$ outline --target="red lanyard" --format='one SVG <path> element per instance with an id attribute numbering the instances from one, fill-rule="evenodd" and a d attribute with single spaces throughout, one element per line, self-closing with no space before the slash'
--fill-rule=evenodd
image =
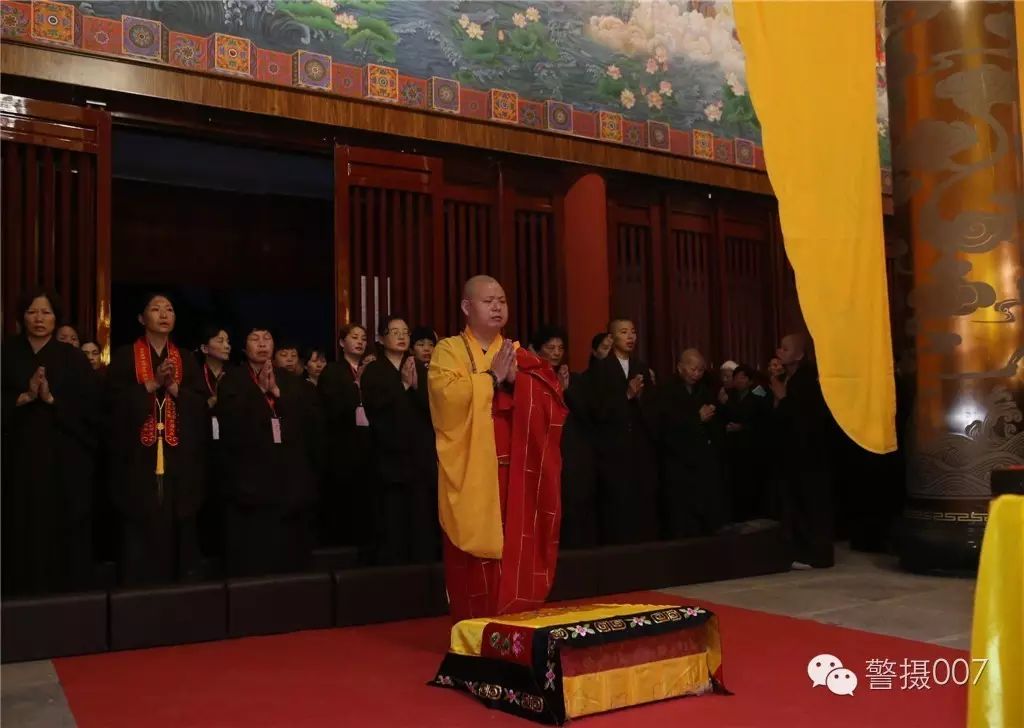
<path id="1" fill-rule="evenodd" d="M 278 416 L 276 411 L 275 402 L 275 398 L 268 392 L 262 392 L 265 399 L 275 418 Z M 247 365 L 247 368 L 254 383 L 259 387 L 259 383 L 256 374 L 252 369 L 251 365 Z"/>
<path id="2" fill-rule="evenodd" d="M 208 365 L 204 364 L 203 368 L 204 378 L 211 396 L 216 396 L 221 376 L 223 376 L 223 372 L 211 382 L 210 375 L 211 377 L 211 371 Z"/>
<path id="3" fill-rule="evenodd" d="M 359 367 L 353 366 L 349 363 L 353 378 L 354 386 L 356 387 L 359 398 L 358 406 L 363 407 L 363 402 L 359 377 Z"/>

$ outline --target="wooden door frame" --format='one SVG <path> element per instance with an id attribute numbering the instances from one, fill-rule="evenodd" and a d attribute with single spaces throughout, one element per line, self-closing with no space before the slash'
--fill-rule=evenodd
<path id="1" fill-rule="evenodd" d="M 96 341 L 101 351 L 104 362 L 109 362 L 110 355 L 111 287 L 111 116 L 105 109 L 52 102 L 0 93 L 0 140 L 95 155 L 96 162 L 95 255 L 96 278 L 94 299 L 92 303 Z"/>

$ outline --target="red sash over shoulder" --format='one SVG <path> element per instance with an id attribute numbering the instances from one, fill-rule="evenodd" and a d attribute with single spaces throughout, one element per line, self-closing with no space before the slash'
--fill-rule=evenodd
<path id="1" fill-rule="evenodd" d="M 150 395 L 153 410 L 147 417 L 140 430 L 140 441 L 143 446 L 150 447 L 157 443 L 160 433 L 168 446 L 177 446 L 179 442 L 177 427 L 177 419 L 176 404 L 173 397 L 164 397 L 162 407 L 154 393 Z M 136 378 L 140 385 L 155 378 L 150 346 L 146 338 L 142 337 L 136 341 L 133 348 Z M 167 341 L 167 356 L 174 366 L 174 379 L 180 385 L 183 373 L 183 365 L 180 352 L 175 345 Z"/>
<path id="2" fill-rule="evenodd" d="M 507 508 L 505 516 L 503 553 L 497 605 L 499 615 L 535 608 L 546 601 L 554 579 L 558 552 L 561 515 L 561 438 L 567 410 L 559 381 L 553 367 L 521 347 L 517 352 L 518 369 L 514 397 Z"/>

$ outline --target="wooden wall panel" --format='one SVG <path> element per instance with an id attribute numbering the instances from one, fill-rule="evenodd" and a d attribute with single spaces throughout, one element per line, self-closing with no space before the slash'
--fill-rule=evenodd
<path id="1" fill-rule="evenodd" d="M 429 269 L 432 252 L 429 197 L 422 193 L 376 187 L 351 186 L 349 191 L 351 216 L 349 230 L 351 284 L 350 319 L 362 323 L 375 332 L 389 313 L 405 316 L 412 327 L 429 318 L 432 301 L 430 287 L 422 284 L 423 273 Z"/>
<path id="2" fill-rule="evenodd" d="M 41 285 L 55 289 L 64 301 L 64 317 L 78 327 L 81 337 L 97 340 L 105 356 L 109 357 L 110 125 L 109 115 L 97 110 L 3 95 L 0 99 L 0 144 L 3 211 L 2 236 L 4 279 L 3 302 L 5 331 L 14 332 L 17 323 L 16 300 L 25 288 Z"/>
<path id="3" fill-rule="evenodd" d="M 526 345 L 534 331 L 543 324 L 560 324 L 564 323 L 563 279 L 560 266 L 561 237 L 560 208 L 554 195 L 538 196 L 512 187 L 508 174 L 500 173 L 497 186 L 499 221 L 497 228 L 500 236 L 495 267 L 509 299 L 509 323 L 506 329 L 508 335 Z"/>
<path id="4" fill-rule="evenodd" d="M 337 296 L 336 328 L 349 321 L 359 322 L 375 333 L 383 320 L 390 314 L 404 315 L 412 327 L 420 323 L 433 324 L 435 309 L 435 256 L 443 253 L 435 250 L 435 208 L 436 180 L 442 174 L 439 160 L 430 157 L 338 145 L 335 150 L 335 274 Z"/>
<path id="5" fill-rule="evenodd" d="M 711 273 L 711 258 L 714 241 L 709 233 L 687 228 L 675 228 L 671 230 L 668 255 L 669 265 L 669 295 L 672 317 L 668 330 L 673 362 L 685 348 L 695 347 L 704 352 L 711 352 L 714 343 L 710 318 L 713 296 Z"/>
<path id="6" fill-rule="evenodd" d="M 493 205 L 488 202 L 468 201 L 453 198 L 457 193 L 449 189 L 444 202 L 444 256 L 443 281 L 436 294 L 444 299 L 444 318 L 437 325 L 447 332 L 457 332 L 462 326 L 463 316 L 460 309 L 462 287 L 468 278 L 480 274 L 499 277 L 496 261 L 497 256 Z"/>
<path id="7" fill-rule="evenodd" d="M 654 261 L 654 241 L 656 234 L 650 208 L 613 204 L 608 207 L 609 223 L 609 269 L 611 280 L 612 304 L 612 318 L 627 317 L 632 319 L 638 331 L 637 355 L 653 365 L 652 354 L 657 333 L 654 318 L 653 294 L 655 274 Z"/>
<path id="8" fill-rule="evenodd" d="M 464 321 L 460 308 L 462 286 L 467 279 L 480 273 L 494 276 L 505 286 L 510 302 L 510 321 L 506 332 L 524 342 L 543 323 L 563 323 L 564 305 L 560 253 L 559 201 L 556 195 L 540 196 L 525 194 L 505 185 L 501 174 L 481 179 L 477 185 L 444 184 L 442 160 L 434 157 L 340 146 L 336 150 L 336 274 L 339 290 L 348 296 L 343 303 L 339 294 L 338 321 L 355 320 L 374 328 L 389 311 L 406 315 L 412 324 L 432 325 L 442 337 L 460 331 Z"/>
<path id="9" fill-rule="evenodd" d="M 774 324 L 767 355 L 769 359 L 773 356 L 783 336 L 793 333 L 807 333 L 807 328 L 801 311 L 798 297 L 794 270 L 790 264 L 786 253 L 777 212 L 771 214 L 770 237 L 771 297 L 771 308 Z M 759 362 L 759 366 L 766 366 L 766 362 Z"/>
<path id="10" fill-rule="evenodd" d="M 762 368 L 766 364 L 784 317 L 777 315 L 787 291 L 785 259 L 775 254 L 774 220 L 770 201 L 752 196 L 717 196 L 707 188 L 693 187 L 670 189 L 644 195 L 623 186 L 612 193 L 626 199 L 626 203 L 609 202 L 609 237 L 613 241 L 610 265 L 613 295 L 617 310 L 637 319 L 642 345 L 641 354 L 647 356 L 658 372 L 671 373 L 680 352 L 692 346 L 700 350 L 713 367 L 730 358 Z"/>
<path id="11" fill-rule="evenodd" d="M 768 296 L 769 270 L 767 263 L 767 245 L 765 241 L 739 237 L 729 236 L 725 238 L 722 256 L 726 285 L 726 295 L 729 300 L 728 316 L 722 333 L 721 356 L 742 363 L 750 363 L 756 366 L 763 362 L 767 363 L 772 324 L 772 310 Z"/>
<path id="12" fill-rule="evenodd" d="M 543 325 L 551 323 L 560 324 L 562 317 L 558 302 L 560 282 L 556 280 L 556 226 L 553 211 L 520 209 L 514 212 L 514 246 L 516 257 L 515 275 L 516 285 L 511 300 L 509 334 L 524 344 L 529 341 L 531 335 Z"/>
<path id="13" fill-rule="evenodd" d="M 910 246 L 900 237 L 891 223 L 891 218 L 887 218 L 885 229 L 887 286 L 894 357 L 898 362 L 914 345 L 914 338 L 908 331 L 908 322 L 913 318 L 913 311 L 909 302 L 909 294 L 913 287 L 913 270 Z"/>

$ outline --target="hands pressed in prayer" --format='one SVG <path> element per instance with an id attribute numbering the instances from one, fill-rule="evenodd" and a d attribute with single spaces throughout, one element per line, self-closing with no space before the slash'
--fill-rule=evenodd
<path id="1" fill-rule="evenodd" d="M 728 400 L 728 395 L 724 387 L 719 390 L 718 396 L 718 400 L 722 405 L 727 404 Z"/>
<path id="2" fill-rule="evenodd" d="M 731 422 L 726 425 L 726 432 L 736 432 L 740 431 L 744 429 L 742 424 L 733 422 Z"/>
<path id="3" fill-rule="evenodd" d="M 260 388 L 264 393 L 268 393 L 276 397 L 280 397 L 280 391 L 277 385 L 274 371 L 272 363 L 268 360 L 264 364 L 259 373 L 257 381 Z"/>
<path id="4" fill-rule="evenodd" d="M 33 401 L 40 397 L 40 390 L 42 382 L 45 378 L 45 369 L 42 367 L 38 367 L 33 374 L 28 383 L 28 390 L 19 396 L 17 402 L 17 407 Z"/>
<path id="5" fill-rule="evenodd" d="M 177 397 L 178 393 L 178 385 L 175 378 L 176 374 L 175 365 L 170 359 L 166 359 L 158 368 L 156 375 L 158 386 L 163 387 L 173 397 Z"/>
<path id="6" fill-rule="evenodd" d="M 416 363 L 414 357 L 408 357 L 402 366 L 401 371 L 401 378 L 403 386 L 406 390 L 418 388 L 418 373 L 416 367 Z"/>
<path id="7" fill-rule="evenodd" d="M 656 381 L 656 377 L 654 372 L 651 368 L 650 370 L 649 368 L 648 373 L 650 383 L 652 386 L 656 386 L 657 382 Z"/>
<path id="8" fill-rule="evenodd" d="M 54 400 L 53 396 L 50 390 L 50 386 L 46 377 L 45 368 L 40 366 L 37 372 L 40 376 L 38 384 L 38 395 L 39 399 L 48 404 L 52 404 Z"/>
<path id="9" fill-rule="evenodd" d="M 709 404 L 700 407 L 699 414 L 702 422 L 706 422 L 713 418 L 715 414 L 716 410 L 716 406 Z"/>
<path id="10" fill-rule="evenodd" d="M 511 341 L 506 340 L 494 358 L 492 362 L 491 370 L 494 374 L 499 385 L 503 383 L 514 384 L 517 372 L 516 353 Z"/>
<path id="11" fill-rule="evenodd" d="M 567 391 L 570 385 L 570 372 L 568 367 L 566 364 L 562 364 L 558 370 L 558 376 L 563 392 Z"/>
<path id="12" fill-rule="evenodd" d="M 643 375 L 638 374 L 629 381 L 627 389 L 627 399 L 632 400 L 637 398 L 642 394 L 644 387 L 644 379 Z"/>
<path id="13" fill-rule="evenodd" d="M 45 371 L 44 367 L 38 367 L 33 374 L 29 382 L 29 391 L 34 397 L 38 397 L 42 379 L 45 378 Z"/>

